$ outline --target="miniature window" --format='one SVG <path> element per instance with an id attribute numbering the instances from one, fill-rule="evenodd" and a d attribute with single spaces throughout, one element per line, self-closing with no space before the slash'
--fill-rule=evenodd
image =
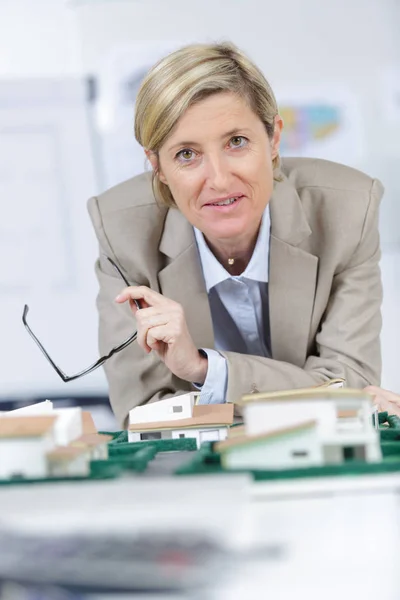
<path id="1" fill-rule="evenodd" d="M 292 451 L 292 457 L 295 458 L 302 458 L 307 457 L 309 453 L 305 450 L 294 450 L 296 451 Z"/>
<path id="2" fill-rule="evenodd" d="M 365 461 L 366 459 L 366 450 L 365 446 L 355 445 L 357 446 L 353 446 L 343 447 L 343 460 L 348 461 L 356 460 Z"/>
<path id="3" fill-rule="evenodd" d="M 344 461 L 350 461 L 355 459 L 355 447 L 353 446 L 349 446 L 347 447 L 343 447 L 343 457 Z"/>
<path id="4" fill-rule="evenodd" d="M 183 412 L 183 407 L 180 405 L 176 406 L 173 406 L 172 408 L 172 412 L 175 413 L 179 413 Z"/>
<path id="5" fill-rule="evenodd" d="M 358 460 L 364 461 L 367 459 L 366 446 L 356 446 L 355 451 L 355 459 Z"/>
<path id="6" fill-rule="evenodd" d="M 146 433 L 141 433 L 140 436 L 141 441 L 156 440 L 161 439 L 162 436 L 161 432 L 144 432 Z"/>

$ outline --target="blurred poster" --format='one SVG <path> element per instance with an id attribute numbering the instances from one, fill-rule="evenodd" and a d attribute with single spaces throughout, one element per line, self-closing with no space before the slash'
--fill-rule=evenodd
<path id="1" fill-rule="evenodd" d="M 281 145 L 281 155 L 286 156 L 303 156 L 320 158 L 345 163 L 356 167 L 361 164 L 364 153 L 364 129 L 361 114 L 361 109 L 358 105 L 356 97 L 347 90 L 338 90 L 335 85 L 331 89 L 323 86 L 319 89 L 310 89 L 286 91 L 277 95 L 281 115 L 284 121 L 284 126 Z"/>
<path id="2" fill-rule="evenodd" d="M 97 128 L 102 141 L 103 177 L 103 184 L 106 189 L 144 171 L 146 164 L 144 151 L 136 141 L 134 135 L 134 112 L 136 96 L 142 81 L 149 69 L 161 58 L 178 48 L 190 42 L 190 40 L 182 41 L 154 41 L 133 43 L 127 46 L 116 47 L 107 58 L 100 73 L 96 115 Z"/>

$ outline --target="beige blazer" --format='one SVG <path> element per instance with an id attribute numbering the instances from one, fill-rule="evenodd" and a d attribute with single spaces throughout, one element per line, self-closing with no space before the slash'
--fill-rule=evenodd
<path id="1" fill-rule="evenodd" d="M 228 363 L 227 401 L 234 402 L 250 390 L 269 391 L 314 385 L 332 378 L 343 377 L 349 387 L 362 387 L 368 384 L 379 384 L 381 368 L 380 343 L 382 291 L 379 264 L 378 210 L 383 188 L 380 182 L 348 167 L 326 161 L 303 158 L 291 158 L 282 160 L 283 181 L 276 183 L 270 203 L 271 225 L 269 278 L 269 303 L 272 359 L 222 351 Z M 100 256 L 96 268 L 100 289 L 98 297 L 100 353 L 104 354 L 135 331 L 135 320 L 128 306 L 115 304 L 114 298 L 125 285 L 104 256 L 108 256 L 116 261 L 132 285 L 146 285 L 180 303 L 184 309 L 189 330 L 198 348 L 214 348 L 213 330 L 207 294 L 192 227 L 178 210 L 158 206 L 152 193 L 150 174 L 144 174 L 127 181 L 88 201 L 88 208 L 100 246 Z M 111 404 L 118 419 L 123 424 L 131 407 L 192 389 L 190 384 L 175 377 L 153 353 L 147 356 L 135 342 L 105 363 Z"/>

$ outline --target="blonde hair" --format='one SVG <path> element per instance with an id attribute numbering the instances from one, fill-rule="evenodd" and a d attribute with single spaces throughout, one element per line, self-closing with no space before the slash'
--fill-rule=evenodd
<path id="1" fill-rule="evenodd" d="M 149 72 L 142 83 L 137 96 L 135 114 L 135 137 L 142 147 L 158 155 L 159 150 L 184 112 L 192 105 L 213 94 L 223 92 L 232 92 L 244 98 L 255 113 L 264 124 L 269 138 L 273 138 L 275 118 L 278 113 L 277 103 L 271 87 L 258 67 L 234 45 L 228 42 L 215 44 L 195 44 L 184 47 L 168 55 L 158 62 Z M 153 190 L 156 198 L 169 206 L 176 206 L 168 186 L 161 182 L 156 171 L 153 171 Z M 273 169 L 279 169 L 279 154 L 273 161 Z"/>

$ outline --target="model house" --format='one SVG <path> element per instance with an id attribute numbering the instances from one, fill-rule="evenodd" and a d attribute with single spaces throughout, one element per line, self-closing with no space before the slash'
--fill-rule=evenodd
<path id="1" fill-rule="evenodd" d="M 84 448 L 88 451 L 90 460 L 108 460 L 108 443 L 112 440 L 112 436 L 96 433 L 85 433 L 75 440 L 71 442 L 70 447 L 79 448 Z"/>
<path id="2" fill-rule="evenodd" d="M 45 478 L 48 472 L 47 454 L 55 448 L 55 428 L 57 417 L 49 415 L 30 415 L 0 418 L 0 478 L 4 479 L 21 478 Z"/>
<path id="3" fill-rule="evenodd" d="M 34 478 L 84 476 L 90 474 L 90 460 L 106 460 L 108 456 L 108 444 L 113 437 L 98 433 L 90 413 L 77 408 L 66 408 L 54 409 L 51 402 L 48 401 L 6 413 L 0 414 L 0 479 L 19 478 Z"/>
<path id="4" fill-rule="evenodd" d="M 167 439 L 195 438 L 198 449 L 204 441 L 220 441 L 226 439 L 228 428 L 233 422 L 233 405 L 229 403 L 200 405 L 195 404 L 197 394 L 190 393 L 178 396 L 132 409 L 129 415 L 129 423 L 128 438 L 130 442 Z"/>
<path id="5" fill-rule="evenodd" d="M 83 434 L 82 409 L 79 407 L 67 407 L 65 408 L 53 409 L 52 415 L 57 416 L 55 431 L 57 445 L 62 446 L 66 446 Z"/>
<path id="6" fill-rule="evenodd" d="M 56 444 L 60 446 L 65 446 L 75 439 L 79 437 L 83 434 L 83 425 L 84 421 L 83 412 L 80 407 L 76 407 L 54 408 L 52 402 L 46 401 L 31 405 L 18 409 L 0 414 L 0 418 L 3 417 L 12 418 L 18 416 L 41 416 L 48 415 L 57 416 L 55 431 Z"/>
<path id="7" fill-rule="evenodd" d="M 305 421 L 293 426 L 263 433 L 253 436 L 240 435 L 236 434 L 215 445 L 215 450 L 220 453 L 223 466 L 228 469 L 281 469 L 305 466 L 316 466 L 324 464 L 323 448 L 318 437 L 316 427 L 316 421 Z"/>
<path id="8" fill-rule="evenodd" d="M 48 477 L 82 477 L 90 475 L 90 452 L 88 448 L 84 446 L 62 446 L 54 449 L 46 455 L 47 463 L 47 469 Z"/>
<path id="9" fill-rule="evenodd" d="M 40 402 L 9 411 L 0 411 L 0 416 L 10 416 L 43 415 L 51 413 L 53 410 L 53 404 L 49 399 L 44 401 Z"/>
<path id="10" fill-rule="evenodd" d="M 134 425 L 140 423 L 144 423 L 179 420 L 192 417 L 193 408 L 196 402 L 199 393 L 189 393 L 165 399 L 157 402 L 151 403 L 136 407 L 129 412 L 129 424 Z"/>
<path id="11" fill-rule="evenodd" d="M 367 431 L 373 428 L 371 416 L 373 412 L 372 396 L 364 391 L 344 388 L 340 389 L 322 388 L 311 388 L 268 393 L 257 393 L 244 396 L 241 403 L 244 418 L 246 433 L 250 435 L 255 435 L 269 429 L 274 430 L 279 427 L 284 427 L 292 425 L 306 419 L 315 419 L 318 423 L 318 429 L 328 434 L 336 431 L 339 417 L 356 419 L 360 427 Z"/>
<path id="12" fill-rule="evenodd" d="M 245 423 L 243 434 L 234 436 L 215 447 L 221 453 L 223 463 L 230 468 L 241 468 L 245 465 L 249 468 L 263 468 L 268 469 L 301 466 L 310 466 L 320 464 L 339 464 L 347 460 L 363 460 L 369 462 L 381 461 L 379 434 L 372 422 L 372 396 L 359 390 L 330 388 L 326 387 L 286 391 L 282 392 L 249 394 L 242 399 L 242 407 Z"/>
<path id="13" fill-rule="evenodd" d="M 88 411 L 84 411 L 83 409 L 82 414 L 82 426 L 83 434 L 92 434 L 97 433 L 97 429 L 93 419 L 92 414 Z"/>

